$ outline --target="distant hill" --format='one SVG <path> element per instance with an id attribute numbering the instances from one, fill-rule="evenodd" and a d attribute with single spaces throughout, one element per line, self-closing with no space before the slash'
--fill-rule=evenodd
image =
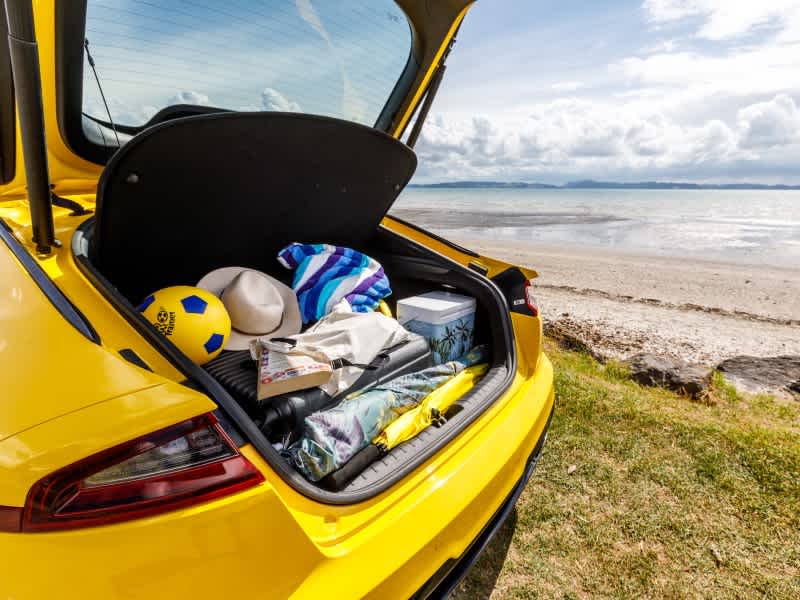
<path id="1" fill-rule="evenodd" d="M 607 182 L 591 180 L 581 180 L 567 183 L 563 185 L 554 185 L 532 182 L 463 181 L 434 183 L 428 184 L 410 184 L 408 188 L 500 188 L 523 189 L 646 189 L 709 190 L 800 190 L 800 185 L 787 185 L 779 184 L 773 185 L 750 183 L 708 184 L 673 182 L 659 182 L 655 181 L 627 183 L 619 182 Z"/>
<path id="2" fill-rule="evenodd" d="M 684 183 L 674 182 L 657 182 L 653 181 L 628 183 L 612 182 L 605 182 L 590 180 L 572 181 L 560 187 L 570 189 L 662 189 L 733 190 L 800 190 L 800 185 L 784 185 L 780 184 L 774 185 L 747 183 L 713 184 Z"/>
<path id="3" fill-rule="evenodd" d="M 540 183 L 514 182 L 478 181 L 458 181 L 454 182 L 446 182 L 427 184 L 411 184 L 406 187 L 413 188 L 504 188 L 524 188 L 547 189 L 556 189 L 560 186 Z"/>

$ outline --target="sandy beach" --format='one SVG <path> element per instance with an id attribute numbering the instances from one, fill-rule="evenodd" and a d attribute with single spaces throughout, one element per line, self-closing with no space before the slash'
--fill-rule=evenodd
<path id="1" fill-rule="evenodd" d="M 536 284 L 536 294 L 547 322 L 560 324 L 585 341 L 597 354 L 623 359 L 642 351 L 666 355 L 709 366 L 736 355 L 771 356 L 800 353 L 800 269 L 794 269 L 621 253 L 586 248 L 550 246 L 533 243 L 458 239 L 465 246 L 485 254 L 535 269 L 539 274 Z"/>

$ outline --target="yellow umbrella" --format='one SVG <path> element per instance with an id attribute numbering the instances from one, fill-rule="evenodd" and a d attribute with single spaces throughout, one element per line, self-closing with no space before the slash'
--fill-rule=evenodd
<path id="1" fill-rule="evenodd" d="M 390 307 L 388 305 L 384 300 L 380 300 L 378 305 L 377 310 L 386 316 L 392 318 L 392 315 Z"/>
<path id="2" fill-rule="evenodd" d="M 454 402 L 467 393 L 488 370 L 488 364 L 484 363 L 468 367 L 426 396 L 417 407 L 404 413 L 391 423 L 377 436 L 373 439 L 373 443 L 385 452 L 393 448 L 399 444 L 414 437 L 433 423 L 444 420 L 443 416 Z"/>

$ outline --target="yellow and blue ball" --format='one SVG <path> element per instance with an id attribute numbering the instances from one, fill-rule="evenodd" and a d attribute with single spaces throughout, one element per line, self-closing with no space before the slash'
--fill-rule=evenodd
<path id="1" fill-rule="evenodd" d="M 187 286 L 174 286 L 161 289 L 146 297 L 138 308 L 145 318 L 151 323 L 189 358 L 194 362 L 201 365 L 211 360 L 221 352 L 228 340 L 231 329 L 230 318 L 221 300 L 210 292 L 199 288 Z"/>

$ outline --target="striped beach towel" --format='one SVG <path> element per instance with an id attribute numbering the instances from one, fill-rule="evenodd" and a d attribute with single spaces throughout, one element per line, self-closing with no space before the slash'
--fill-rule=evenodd
<path id="1" fill-rule="evenodd" d="M 297 296 L 303 323 L 313 322 L 325 316 L 343 298 L 349 302 L 354 312 L 369 312 L 376 308 L 380 300 L 392 294 L 389 283 L 382 266 L 372 258 L 350 248 L 325 244 L 308 244 L 292 243 L 281 250 L 278 255 L 278 260 L 284 267 L 295 270 L 292 286 Z"/>

